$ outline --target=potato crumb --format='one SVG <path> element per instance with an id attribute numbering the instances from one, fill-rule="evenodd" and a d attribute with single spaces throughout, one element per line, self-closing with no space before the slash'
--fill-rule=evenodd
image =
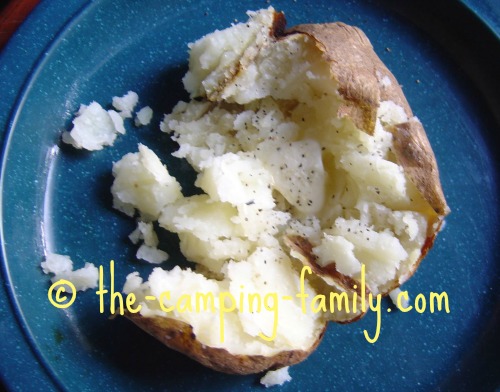
<path id="1" fill-rule="evenodd" d="M 133 244 L 137 245 L 141 240 L 143 243 L 138 249 L 136 255 L 137 258 L 153 264 L 159 264 L 167 260 L 169 256 L 166 252 L 157 248 L 159 241 L 157 235 L 151 222 L 146 222 L 138 221 L 138 226 L 129 236 L 129 238 Z"/>
<path id="2" fill-rule="evenodd" d="M 115 127 L 116 132 L 120 133 L 120 134 L 124 135 L 126 132 L 123 119 L 118 112 L 117 112 L 113 110 L 108 110 L 108 113 Z"/>
<path id="3" fill-rule="evenodd" d="M 121 97 L 116 96 L 112 98 L 112 104 L 115 109 L 118 110 L 120 115 L 124 118 L 131 118 L 134 108 L 138 102 L 138 94 L 132 91 L 128 91 L 128 93 Z"/>
<path id="4" fill-rule="evenodd" d="M 140 291 L 141 289 L 141 285 L 143 285 L 143 279 L 139 276 L 139 272 L 135 271 L 127 275 L 122 291 L 123 293 L 128 294 L 135 291 Z"/>
<path id="5" fill-rule="evenodd" d="M 129 236 L 129 238 L 133 244 L 137 245 L 141 239 L 147 245 L 153 247 L 157 247 L 159 243 L 157 235 L 151 222 L 146 222 L 138 221 L 137 227 Z"/>
<path id="6" fill-rule="evenodd" d="M 290 367 L 284 367 L 277 370 L 269 371 L 261 378 L 260 383 L 267 388 L 278 385 L 280 386 L 287 382 L 291 381 L 291 377 L 288 371 Z"/>
<path id="7" fill-rule="evenodd" d="M 153 114 L 153 110 L 148 106 L 146 106 L 142 108 L 136 113 L 135 124 L 135 125 L 139 127 L 139 126 L 148 125 L 151 121 Z"/>
<path id="8" fill-rule="evenodd" d="M 91 151 L 101 150 L 104 146 L 112 146 L 118 134 L 125 134 L 126 130 L 124 124 L 124 119 L 132 117 L 133 110 L 138 101 L 138 96 L 135 92 L 129 91 L 125 96 L 112 98 L 113 106 L 116 110 L 106 110 L 98 103 L 94 101 L 89 105 L 81 105 L 73 121 L 73 126 L 71 130 L 63 132 L 62 139 L 64 143 L 69 144 L 78 149 L 85 149 Z M 152 110 L 147 106 L 138 111 L 135 121 L 136 125 L 146 125 L 150 122 L 152 115 Z"/>
<path id="9" fill-rule="evenodd" d="M 74 286 L 77 291 L 84 291 L 88 289 L 96 288 L 98 284 L 98 270 L 93 263 L 85 263 L 84 267 L 77 270 L 73 270 L 73 263 L 70 256 L 51 253 L 49 253 L 41 264 L 41 268 L 45 274 L 55 274 L 51 279 L 53 283 L 63 279 L 70 281 Z M 67 293 L 72 293 L 71 287 L 65 285 Z"/>
<path id="10" fill-rule="evenodd" d="M 154 247 L 143 244 L 139 248 L 136 254 L 137 258 L 148 262 L 152 264 L 158 264 L 162 263 L 167 260 L 169 256 L 166 252 Z"/>
<path id="11" fill-rule="evenodd" d="M 46 257 L 44 262 L 41 263 L 42 270 L 46 274 L 52 273 L 53 274 L 58 275 L 72 270 L 73 266 L 73 263 L 69 256 L 49 253 Z"/>
<path id="12" fill-rule="evenodd" d="M 123 120 L 118 113 L 112 110 L 106 111 L 98 102 L 92 102 L 89 106 L 81 105 L 73 121 L 73 125 L 72 130 L 63 132 L 62 139 L 64 143 L 69 144 L 78 149 L 85 149 L 91 151 L 101 150 L 103 147 L 113 145 L 118 133 L 123 134 L 126 132 L 123 124 Z"/>

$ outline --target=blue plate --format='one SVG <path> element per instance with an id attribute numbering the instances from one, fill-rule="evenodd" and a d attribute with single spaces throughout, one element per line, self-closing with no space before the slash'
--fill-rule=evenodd
<path id="1" fill-rule="evenodd" d="M 49 280 L 38 267 L 46 250 L 71 255 L 78 268 L 86 261 L 105 266 L 115 259 L 117 287 L 128 273 L 138 269 L 144 277 L 152 267 L 134 261 L 134 247 L 126 240 L 135 223 L 110 208 L 111 164 L 142 142 L 154 149 L 174 173 L 189 183 L 194 176 L 188 167 L 169 157 L 174 145 L 156 128 L 163 112 L 168 112 L 176 101 L 186 97 L 180 80 L 187 67 L 187 43 L 209 32 L 246 18 L 245 10 L 267 7 L 268 1 L 203 0 L 199 1 L 139 0 L 110 1 L 54 0 L 42 2 L 7 46 L 0 59 L 0 120 L 4 136 L 1 193 L 1 220 L 3 287 L 0 294 L 0 370 L 7 387 L 20 390 L 123 391 L 261 390 L 256 376 L 237 377 L 216 373 L 164 347 L 123 318 L 111 320 L 99 311 L 98 297 L 91 291 L 79 294 L 71 309 L 56 310 L 47 299 Z M 452 313 L 385 312 L 390 303 L 385 300 L 381 336 L 373 346 L 364 339 L 362 330 L 374 331 L 376 319 L 373 313 L 353 325 L 331 325 L 319 349 L 305 362 L 290 369 L 294 381 L 283 386 L 282 391 L 334 390 L 351 391 L 493 390 L 500 386 L 500 305 L 498 149 L 500 90 L 498 72 L 500 68 L 499 5 L 497 0 L 463 2 L 330 0 L 307 2 L 276 0 L 271 5 L 285 12 L 290 24 L 341 20 L 361 27 L 371 39 L 377 52 L 401 83 L 413 109 L 426 128 L 440 166 L 444 190 L 452 210 L 443 233 L 413 279 L 404 286 L 412 294 L 447 291 Z M 79 104 L 95 100 L 104 105 L 130 89 L 139 93 L 141 105 L 150 105 L 156 113 L 152 125 L 138 130 L 129 125 L 127 135 L 119 138 L 113 147 L 94 153 L 77 152 L 60 144 L 60 133 L 67 128 Z M 175 237 L 164 235 L 161 243 L 172 255 L 172 260 L 181 259 Z"/>

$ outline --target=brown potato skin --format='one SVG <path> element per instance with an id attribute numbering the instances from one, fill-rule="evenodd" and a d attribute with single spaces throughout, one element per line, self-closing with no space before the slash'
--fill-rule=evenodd
<path id="1" fill-rule="evenodd" d="M 392 130 L 393 136 L 394 151 L 397 161 L 404 169 L 405 173 L 421 194 L 434 210 L 439 217 L 443 217 L 449 214 L 450 210 L 446 202 L 440 182 L 436 159 L 424 129 L 421 123 L 417 121 L 410 121 L 395 125 Z"/>
<path id="2" fill-rule="evenodd" d="M 304 34 L 312 38 L 330 66 L 332 77 L 338 82 L 340 95 L 344 98 L 345 102 L 340 107 L 336 115 L 340 117 L 349 117 L 358 128 L 372 135 L 374 131 L 377 112 L 380 102 L 390 100 L 403 108 L 409 118 L 413 116 L 411 109 L 396 79 L 376 54 L 369 40 L 362 30 L 356 27 L 340 22 L 335 23 L 313 24 L 298 25 L 286 31 L 286 35 L 297 34 Z M 387 86 L 382 86 L 378 75 L 390 77 L 391 84 Z"/>
<path id="3" fill-rule="evenodd" d="M 308 357 L 316 348 L 322 339 L 326 329 L 326 324 L 314 344 L 306 351 L 297 350 L 283 351 L 273 356 L 251 355 L 234 355 L 224 349 L 211 347 L 204 345 L 197 340 L 192 328 L 189 324 L 171 318 L 161 317 L 144 317 L 139 314 L 126 313 L 125 316 L 146 332 L 151 335 L 170 348 L 182 353 L 204 365 L 212 369 L 223 373 L 245 375 L 258 373 L 269 370 L 273 370 L 299 363 Z"/>

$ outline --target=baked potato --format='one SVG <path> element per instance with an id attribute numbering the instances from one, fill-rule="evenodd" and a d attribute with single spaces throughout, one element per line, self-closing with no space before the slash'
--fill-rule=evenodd
<path id="1" fill-rule="evenodd" d="M 421 123 L 415 118 L 396 79 L 377 56 L 362 30 L 342 23 L 300 25 L 286 30 L 284 15 L 271 8 L 249 13 L 249 21 L 207 35 L 190 45 L 189 70 L 183 80 L 192 101 L 179 103 L 161 124 L 162 131 L 170 133 L 180 148 L 172 155 L 186 159 L 198 173 L 195 185 L 201 189 L 198 195 L 182 196 L 176 183 L 172 199 L 150 185 L 153 177 L 170 178 L 166 167 L 151 169 L 147 182 L 131 181 L 155 208 L 125 200 L 123 189 L 113 193 L 115 206 L 126 205 L 129 216 L 136 209 L 143 219 L 157 219 L 160 226 L 179 235 L 181 251 L 194 264 L 194 269 L 155 269 L 146 282 L 136 272 L 128 277 L 123 292 L 135 294 L 138 312 L 125 315 L 164 344 L 218 371 L 245 375 L 292 365 L 305 359 L 318 345 L 329 321 L 348 323 L 363 317 L 362 292 L 383 295 L 400 286 L 412 275 L 431 246 L 449 210 L 440 183 L 436 160 Z M 318 295 L 337 298 L 343 293 L 357 307 L 315 312 L 306 302 Z M 245 303 L 248 293 L 261 294 L 260 312 Z M 212 306 L 204 302 L 204 311 L 195 311 L 195 302 L 208 299 L 195 293 L 214 294 Z M 366 286 L 361 286 L 362 271 L 366 271 Z M 141 151 L 128 160 L 141 161 Z M 166 187 L 175 182 L 164 180 Z"/>

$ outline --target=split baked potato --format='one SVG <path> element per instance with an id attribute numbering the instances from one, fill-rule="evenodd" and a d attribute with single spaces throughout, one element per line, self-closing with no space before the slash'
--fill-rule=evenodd
<path id="1" fill-rule="evenodd" d="M 164 166 L 148 167 L 143 150 L 128 158 L 147 180 L 131 182 L 148 199 L 147 208 L 126 198 L 126 190 L 114 186 L 114 206 L 126 206 L 127 214 L 136 209 L 142 219 L 157 220 L 160 226 L 179 235 L 181 251 L 196 267 L 189 269 L 155 269 L 146 282 L 136 272 L 128 277 L 123 292 L 135 294 L 140 310 L 126 316 L 170 348 L 180 351 L 214 370 L 245 375 L 294 364 L 305 359 L 318 345 L 329 321 L 348 323 L 363 317 L 361 290 L 384 295 L 403 284 L 413 273 L 430 248 L 449 209 L 441 187 L 436 160 L 421 123 L 414 116 L 397 81 L 375 53 L 367 37 L 360 29 L 341 23 L 301 25 L 286 30 L 284 15 L 271 8 L 249 13 L 249 21 L 209 34 L 190 45 L 189 69 L 183 81 L 193 100 L 179 103 L 161 124 L 162 131 L 170 133 L 180 146 L 173 156 L 186 159 L 198 173 L 196 184 L 201 194 L 184 197 Z M 344 308 L 333 311 L 313 311 L 309 303 L 317 294 L 345 293 L 346 297 L 357 303 L 356 310 Z M 253 310 L 246 301 L 250 293 L 261 295 L 261 302 L 254 296 Z M 118 162 L 114 177 L 129 175 Z M 163 191 L 151 185 L 155 178 L 163 178 Z M 361 285 L 362 265 L 366 271 L 366 286 Z M 203 310 L 194 307 L 203 301 Z"/>

